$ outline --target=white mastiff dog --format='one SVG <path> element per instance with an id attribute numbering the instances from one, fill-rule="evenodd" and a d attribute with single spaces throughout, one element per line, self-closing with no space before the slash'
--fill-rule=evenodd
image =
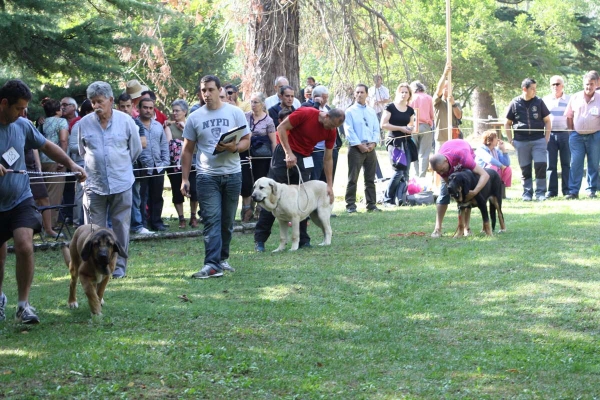
<path id="1" fill-rule="evenodd" d="M 332 231 L 330 221 L 333 206 L 330 202 L 327 192 L 327 184 L 321 181 L 312 180 L 305 182 L 301 185 L 284 185 L 266 177 L 258 179 L 255 183 L 252 196 L 253 200 L 261 205 L 265 210 L 269 211 L 278 219 L 280 227 L 280 245 L 274 252 L 283 251 L 288 239 L 288 222 L 292 222 L 292 246 L 290 250 L 294 251 L 298 249 L 300 236 L 299 228 L 300 222 L 310 216 L 311 220 L 323 231 L 324 239 L 321 245 L 331 245 Z"/>

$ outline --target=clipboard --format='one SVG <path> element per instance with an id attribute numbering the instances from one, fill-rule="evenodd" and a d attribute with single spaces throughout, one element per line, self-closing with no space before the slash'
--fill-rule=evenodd
<path id="1" fill-rule="evenodd" d="M 245 133 L 246 125 L 242 125 L 242 126 L 234 128 L 231 130 L 222 134 L 218 142 L 218 143 L 221 142 L 228 143 L 234 140 L 235 140 L 236 144 L 239 143 L 240 140 L 243 134 Z M 221 153 L 221 152 L 216 150 L 216 146 L 214 152 L 213 150 L 213 155 L 215 155 Z"/>

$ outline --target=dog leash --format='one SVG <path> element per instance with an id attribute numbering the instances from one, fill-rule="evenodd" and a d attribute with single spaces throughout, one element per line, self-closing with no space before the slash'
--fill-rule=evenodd
<path id="1" fill-rule="evenodd" d="M 299 187 L 297 197 L 297 206 L 298 210 L 302 213 L 305 213 L 308 208 L 308 202 L 309 196 L 307 191 L 304 185 L 304 182 L 302 178 L 301 172 L 297 164 L 295 166 L 298 172 L 298 179 L 299 183 L 298 185 Z M 305 209 L 300 208 L 300 201 L 299 197 L 301 188 L 305 192 L 307 200 L 307 204 Z M 290 168 L 286 169 L 288 185 L 291 185 L 290 180 L 289 169 Z"/>

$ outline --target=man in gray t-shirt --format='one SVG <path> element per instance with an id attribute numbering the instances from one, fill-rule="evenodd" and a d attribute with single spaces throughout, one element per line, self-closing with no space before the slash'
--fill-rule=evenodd
<path id="1" fill-rule="evenodd" d="M 228 143 L 220 142 L 221 135 L 238 127 L 246 125 L 246 119 L 241 109 L 220 100 L 219 93 L 221 85 L 217 76 L 207 75 L 200 80 L 201 93 L 206 104 L 189 116 L 183 133 L 184 141 L 181 158 L 182 174 L 182 183 L 181 190 L 184 195 L 189 196 L 189 176 L 194 148 L 197 148 L 197 189 L 201 212 L 204 223 L 203 233 L 205 245 L 205 256 L 203 268 L 191 277 L 201 279 L 223 276 L 223 270 L 233 271 L 234 269 L 228 264 L 229 250 L 233 228 L 233 224 L 241 189 L 241 170 L 239 153 L 247 150 L 250 144 L 250 136 L 247 126 L 239 142 L 233 141 Z"/>
<path id="2" fill-rule="evenodd" d="M 33 308 L 29 304 L 28 299 L 34 271 L 33 234 L 41 229 L 41 217 L 35 206 L 30 188 L 28 175 L 11 171 L 25 171 L 25 151 L 31 149 L 39 149 L 53 160 L 66 166 L 79 175 L 80 181 L 84 181 L 86 177 L 84 170 L 73 162 L 62 149 L 42 136 L 29 121 L 21 117 L 25 112 L 32 95 L 28 87 L 21 80 L 9 80 L 0 89 L 0 321 L 5 320 L 5 310 L 7 299 L 2 290 L 7 249 L 6 242 L 13 237 L 16 257 L 18 296 L 16 318 L 18 322 L 26 324 L 36 324 L 40 322 Z"/>

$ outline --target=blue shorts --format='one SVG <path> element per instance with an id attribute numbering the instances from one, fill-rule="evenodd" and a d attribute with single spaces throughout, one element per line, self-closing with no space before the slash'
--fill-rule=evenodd
<path id="1" fill-rule="evenodd" d="M 446 182 L 442 179 L 440 190 L 440 193 L 437 199 L 436 204 L 442 205 L 446 205 L 450 204 L 450 195 L 449 195 Z"/>

